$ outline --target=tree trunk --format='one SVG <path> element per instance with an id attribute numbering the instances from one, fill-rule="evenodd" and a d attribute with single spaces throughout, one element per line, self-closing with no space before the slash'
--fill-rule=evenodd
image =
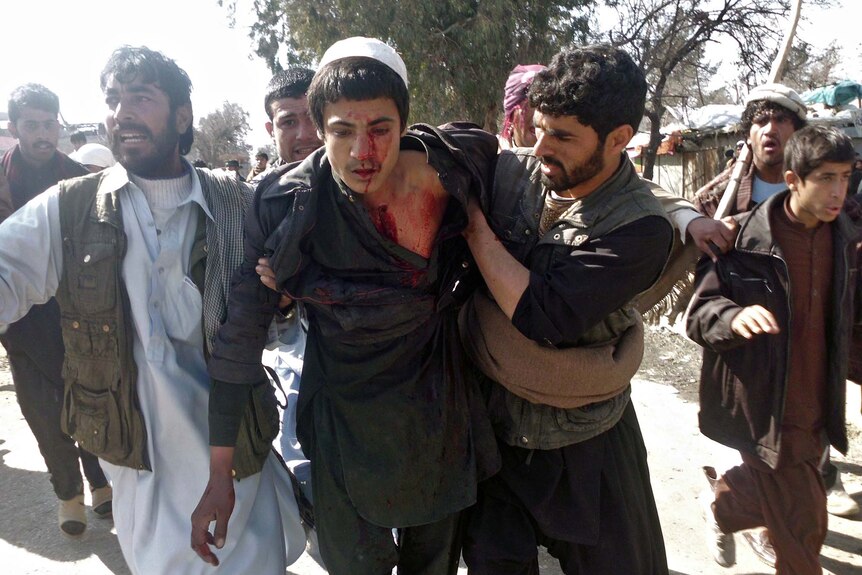
<path id="1" fill-rule="evenodd" d="M 770 82 L 781 82 L 785 72 L 787 60 L 791 50 L 793 40 L 800 16 L 802 0 L 795 0 L 783 41 L 770 70 L 769 79 Z"/>
<path id="2" fill-rule="evenodd" d="M 661 131 L 660 119 L 663 111 L 657 113 L 647 110 L 646 115 L 650 121 L 650 140 L 648 146 L 642 153 L 642 174 L 644 178 L 652 180 L 654 176 L 654 168 L 658 150 L 663 138 Z"/>

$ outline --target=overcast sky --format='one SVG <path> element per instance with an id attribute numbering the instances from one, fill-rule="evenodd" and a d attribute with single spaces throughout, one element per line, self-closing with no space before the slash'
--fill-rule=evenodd
<path id="1" fill-rule="evenodd" d="M 266 119 L 262 103 L 264 88 L 271 74 L 259 57 L 250 58 L 252 45 L 245 28 L 251 20 L 251 14 L 239 12 L 237 29 L 229 29 L 227 11 L 212 0 L 2 0 L 0 38 L 0 101 L 3 108 L 8 95 L 14 87 L 27 82 L 43 83 L 59 95 L 63 117 L 69 124 L 103 121 L 104 107 L 97 77 L 113 49 L 123 44 L 144 45 L 163 52 L 187 71 L 194 85 L 192 99 L 196 118 L 218 109 L 225 100 L 238 103 L 249 113 L 253 131 L 248 142 L 256 148 L 269 142 L 263 126 Z M 802 27 L 799 34 L 808 41 L 824 48 L 833 38 L 843 44 L 848 78 L 862 81 L 859 26 L 862 21 L 862 1 L 843 0 L 849 8 L 836 8 L 823 12 L 805 7 L 802 12 L 815 15 L 815 21 Z M 240 4 L 248 8 L 251 0 L 242 0 Z"/>
<path id="2" fill-rule="evenodd" d="M 162 52 L 175 60 L 189 75 L 193 84 L 192 100 L 196 119 L 219 108 L 225 100 L 238 103 L 250 114 L 250 123 L 254 130 L 250 143 L 256 147 L 269 141 L 263 126 L 266 119 L 262 104 L 264 89 L 271 75 L 261 58 L 250 59 L 253 45 L 244 30 L 229 28 L 227 10 L 218 6 L 217 0 L 2 0 L 0 38 L 0 95 L 4 112 L 7 96 L 16 86 L 29 82 L 42 83 L 59 95 L 63 117 L 70 123 L 103 122 L 105 109 L 98 76 L 112 51 L 122 45 L 144 45 Z M 248 21 L 248 15 L 237 16 Z"/>

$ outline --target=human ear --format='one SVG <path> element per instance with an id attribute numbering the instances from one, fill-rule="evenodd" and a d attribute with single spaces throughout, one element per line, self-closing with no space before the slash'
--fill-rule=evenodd
<path id="1" fill-rule="evenodd" d="M 626 147 L 628 143 L 632 138 L 634 134 L 633 128 L 629 124 L 624 124 L 611 131 L 606 138 L 606 149 L 616 154 L 622 152 Z"/>
<path id="2" fill-rule="evenodd" d="M 177 107 L 175 111 L 175 126 L 178 134 L 183 134 L 188 130 L 193 120 L 193 113 L 191 103 L 186 103 Z"/>

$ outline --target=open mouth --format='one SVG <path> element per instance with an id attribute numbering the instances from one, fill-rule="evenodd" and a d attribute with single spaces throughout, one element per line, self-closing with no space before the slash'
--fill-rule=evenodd
<path id="1" fill-rule="evenodd" d="M 774 151 L 780 148 L 779 142 L 771 139 L 763 140 L 763 149 L 769 151 Z"/>
<path id="2" fill-rule="evenodd" d="M 127 144 L 135 144 L 144 142 L 148 139 L 145 133 L 138 132 L 125 132 L 118 135 L 120 143 Z"/>
<path id="3" fill-rule="evenodd" d="M 294 154 L 298 157 L 303 157 L 309 155 L 317 149 L 317 146 L 304 146 L 306 147 L 300 147 L 295 149 Z"/>

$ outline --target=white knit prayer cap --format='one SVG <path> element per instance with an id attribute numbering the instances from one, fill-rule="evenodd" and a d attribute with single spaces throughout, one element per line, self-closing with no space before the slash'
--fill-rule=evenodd
<path id="1" fill-rule="evenodd" d="M 341 40 L 335 43 L 326 50 L 318 66 L 318 71 L 331 62 L 350 57 L 366 57 L 379 61 L 397 73 L 404 83 L 405 87 L 409 87 L 406 67 L 402 59 L 392 47 L 377 39 L 357 36 Z"/>

